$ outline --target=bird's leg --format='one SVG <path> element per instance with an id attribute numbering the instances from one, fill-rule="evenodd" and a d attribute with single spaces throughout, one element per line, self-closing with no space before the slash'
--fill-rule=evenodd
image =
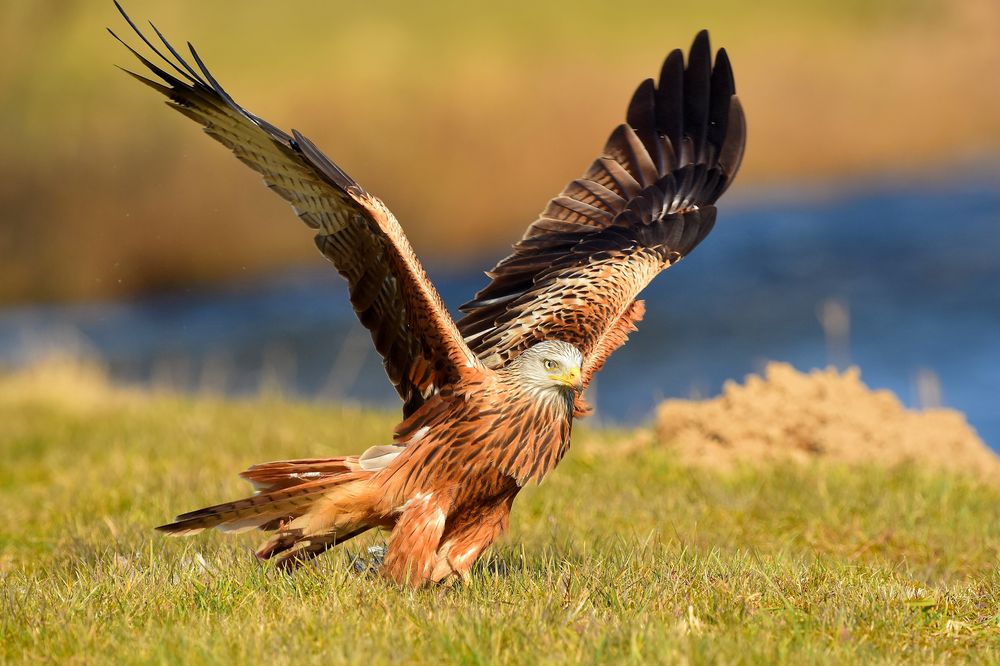
<path id="1" fill-rule="evenodd" d="M 459 522 L 445 534 L 440 548 L 437 553 L 437 561 L 431 575 L 431 581 L 440 582 L 452 575 L 467 579 L 473 566 L 481 555 L 508 527 L 510 509 L 513 497 L 471 516 L 467 520 Z"/>
<path id="2" fill-rule="evenodd" d="M 408 500 L 394 527 L 380 573 L 398 583 L 418 587 L 430 581 L 437 563 L 437 553 L 446 521 L 450 498 L 449 494 L 436 492 L 420 492 Z"/>

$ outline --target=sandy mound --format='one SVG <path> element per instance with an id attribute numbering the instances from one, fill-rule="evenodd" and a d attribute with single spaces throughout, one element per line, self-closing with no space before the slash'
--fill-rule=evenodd
<path id="1" fill-rule="evenodd" d="M 667 400 L 659 406 L 655 423 L 659 442 L 676 449 L 685 462 L 725 466 L 737 463 L 825 458 L 845 463 L 878 463 L 890 465 L 911 461 L 946 469 L 966 471 L 1000 478 L 1000 460 L 982 442 L 960 412 L 948 409 L 908 411 L 893 393 L 883 390 L 873 391 L 861 382 L 859 369 L 853 368 L 842 374 L 833 369 L 801 373 L 786 363 L 769 363 L 764 378 L 750 374 L 743 385 L 728 381 L 719 397 L 705 401 Z"/>

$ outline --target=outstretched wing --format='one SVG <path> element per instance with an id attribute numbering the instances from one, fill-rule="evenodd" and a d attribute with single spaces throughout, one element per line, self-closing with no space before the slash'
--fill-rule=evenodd
<path id="1" fill-rule="evenodd" d="M 621 345 L 642 315 L 642 305 L 634 299 L 655 275 L 687 255 L 712 229 L 717 211 L 713 205 L 729 185 L 738 170 L 745 143 L 745 123 L 727 54 L 720 49 L 713 65 L 707 31 L 701 31 L 693 42 L 686 68 L 681 50 L 672 51 L 664 62 L 657 85 L 649 78 L 637 88 L 627 110 L 627 122 L 614 129 L 601 155 L 581 178 L 572 182 L 546 208 L 514 247 L 514 252 L 486 274 L 492 281 L 461 309 L 466 314 L 457 324 L 467 343 L 489 367 L 499 367 L 542 339 L 560 339 L 575 344 L 584 355 L 584 375 L 588 380 L 614 349 Z"/>
<path id="2" fill-rule="evenodd" d="M 315 243 L 348 281 L 351 302 L 362 324 L 371 332 L 377 351 L 382 355 L 388 376 L 404 401 L 404 415 L 412 413 L 436 388 L 456 378 L 459 367 L 481 365 L 463 341 L 441 298 L 427 277 L 396 219 L 380 200 L 369 194 L 297 131 L 288 134 L 243 109 L 225 92 L 207 69 L 195 50 L 189 45 L 197 70 L 184 60 L 151 23 L 153 30 L 173 59 L 163 54 L 135 25 L 116 1 L 119 11 L 139 37 L 171 71 L 162 68 L 117 37 L 162 83 L 127 72 L 167 97 L 170 106 L 199 123 L 209 135 L 230 149 L 240 160 L 262 175 L 267 186 L 291 204 L 299 217 L 316 232 Z"/>

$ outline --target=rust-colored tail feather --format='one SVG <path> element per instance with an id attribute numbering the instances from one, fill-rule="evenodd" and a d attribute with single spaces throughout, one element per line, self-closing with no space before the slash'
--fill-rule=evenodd
<path id="1" fill-rule="evenodd" d="M 347 473 L 361 471 L 358 456 L 342 456 L 333 458 L 286 460 L 255 464 L 240 474 L 241 478 L 250 482 L 257 491 L 267 492 L 300 485 L 304 483 Z"/>
<path id="2" fill-rule="evenodd" d="M 289 488 L 258 494 L 247 498 L 203 508 L 177 516 L 174 522 L 159 526 L 155 529 L 173 535 L 186 535 L 195 534 L 205 529 L 218 528 L 227 531 L 240 531 L 257 527 L 273 519 L 288 516 L 301 515 L 315 499 L 329 491 L 332 485 L 328 479 L 321 479 Z"/>
<path id="3" fill-rule="evenodd" d="M 402 450 L 398 445 L 372 446 L 360 456 L 275 461 L 253 465 L 239 475 L 259 490 L 254 496 L 201 509 L 180 515 L 174 522 L 155 528 L 172 536 L 192 535 L 213 528 L 228 532 L 238 532 L 255 529 L 277 533 L 259 548 L 256 555 L 263 560 L 277 557 L 276 563 L 283 568 L 292 568 L 334 546 L 377 526 L 391 524 L 392 520 L 376 511 L 379 495 L 370 487 L 369 480 L 377 471 L 386 467 Z"/>
<path id="4" fill-rule="evenodd" d="M 192 535 L 211 528 L 237 532 L 252 529 L 275 530 L 276 534 L 259 548 L 256 554 L 259 559 L 277 558 L 275 564 L 284 569 L 291 569 L 337 545 L 380 524 L 384 519 L 377 514 L 368 483 L 373 471 L 335 473 L 325 478 L 301 482 L 297 485 L 261 493 L 248 498 L 204 508 L 178 516 L 175 522 L 157 527 L 161 531 L 173 536 Z M 282 461 L 292 464 L 302 461 Z"/>

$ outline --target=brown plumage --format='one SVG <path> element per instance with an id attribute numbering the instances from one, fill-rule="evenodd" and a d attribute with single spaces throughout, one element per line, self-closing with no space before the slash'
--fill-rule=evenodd
<path id="1" fill-rule="evenodd" d="M 384 360 L 387 373 L 403 401 L 403 416 L 389 444 L 372 447 L 360 455 L 263 463 L 241 474 L 259 491 L 252 497 L 187 513 L 159 529 L 170 534 L 192 534 L 210 528 L 232 531 L 259 529 L 275 532 L 256 554 L 290 568 L 375 526 L 393 531 L 381 573 L 394 580 L 415 585 L 466 575 L 482 552 L 506 529 L 513 500 L 525 483 L 542 481 L 568 450 L 573 417 L 589 411 L 580 394 L 611 353 L 623 344 L 643 316 L 644 304 L 635 297 L 656 274 L 683 258 L 707 235 L 715 221 L 715 204 L 738 170 L 745 139 L 745 126 L 726 52 L 720 50 L 713 65 L 706 31 L 696 37 L 686 67 L 680 50 L 669 54 L 656 85 L 651 79 L 640 85 L 628 107 L 627 122 L 614 130 L 602 154 L 583 175 L 552 200 L 507 257 L 488 273 L 492 281 L 462 308 L 466 316 L 454 323 L 390 211 L 297 132 L 288 134 L 243 109 L 223 90 L 190 46 L 193 67 L 153 28 L 163 47 L 155 45 L 121 12 L 161 65 L 125 45 L 159 81 L 134 76 L 167 97 L 171 106 L 196 122 L 252 169 L 316 232 L 316 245 L 348 281 L 351 303 Z"/>
<path id="2" fill-rule="evenodd" d="M 629 324 L 641 319 L 641 311 L 627 315 L 635 297 L 656 274 L 685 257 L 713 228 L 716 212 L 713 204 L 729 185 L 739 166 L 745 142 L 744 120 L 726 53 L 720 49 L 713 69 L 707 31 L 695 38 L 686 70 L 680 50 L 670 53 L 662 67 L 658 87 L 649 78 L 638 87 L 629 106 L 626 123 L 618 126 L 609 137 L 603 153 L 580 179 L 573 181 L 549 204 L 514 247 L 514 252 L 489 271 L 490 283 L 459 309 L 466 313 L 458 327 L 473 350 L 490 367 L 500 367 L 536 341 L 554 338 L 570 341 L 582 351 L 588 365 L 599 364 L 623 341 Z"/>

